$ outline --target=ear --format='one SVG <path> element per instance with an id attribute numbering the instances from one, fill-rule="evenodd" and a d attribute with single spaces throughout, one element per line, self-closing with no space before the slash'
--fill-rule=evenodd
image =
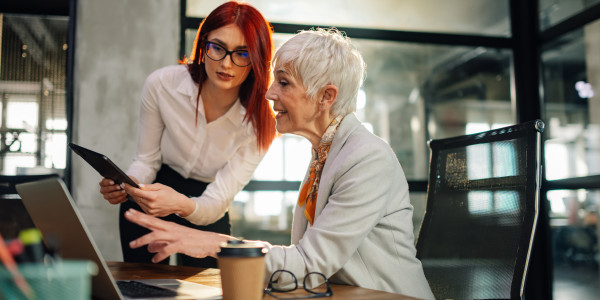
<path id="1" fill-rule="evenodd" d="M 329 84 L 324 87 L 323 87 L 321 95 L 322 95 L 319 102 L 319 109 L 322 110 L 326 110 L 330 109 L 332 105 L 333 105 L 337 98 L 338 93 L 338 89 L 337 86 Z"/>

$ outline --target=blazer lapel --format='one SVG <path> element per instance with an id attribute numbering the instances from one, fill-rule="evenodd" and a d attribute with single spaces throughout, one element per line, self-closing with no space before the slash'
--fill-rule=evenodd
<path id="1" fill-rule="evenodd" d="M 315 214 L 315 222 L 326 204 L 330 194 L 333 185 L 335 168 L 329 168 L 334 165 L 335 160 L 348 137 L 355 129 L 355 128 L 361 124 L 354 114 L 347 114 L 344 118 L 337 131 L 332 142 L 325 165 L 324 165 L 318 192 Z M 292 244 L 297 244 L 308 228 L 308 221 L 304 214 L 304 207 L 296 205 L 294 213 L 294 216 L 292 228 Z M 302 183 L 303 185 L 306 180 L 306 176 Z"/>

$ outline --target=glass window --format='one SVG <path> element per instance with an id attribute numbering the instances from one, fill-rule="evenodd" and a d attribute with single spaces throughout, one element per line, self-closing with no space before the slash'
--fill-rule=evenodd
<path id="1" fill-rule="evenodd" d="M 543 30 L 559 23 L 583 11 L 588 8 L 600 3 L 600 0 L 538 0 L 540 29 Z"/>
<path id="2" fill-rule="evenodd" d="M 66 165 L 66 133 L 67 127 L 65 97 L 68 17 L 29 16 L 23 15 L 0 15 L 0 45 L 0 95 L 2 116 L 0 120 L 0 174 L 11 175 L 41 173 L 57 173 L 61 174 Z"/>
<path id="3" fill-rule="evenodd" d="M 358 39 L 352 41 L 363 55 L 367 65 L 367 77 L 359 98 L 357 115 L 366 127 L 390 144 L 396 153 L 409 180 L 427 180 L 429 156 L 426 141 L 430 138 L 441 138 L 484 131 L 514 123 L 510 92 L 511 88 L 510 72 L 512 55 L 510 51 L 496 49 L 430 45 Z M 291 222 L 292 210 L 297 200 L 298 191 L 265 193 L 244 192 L 235 199 L 232 210 L 245 213 L 233 214 L 234 233 L 245 237 L 279 241 L 284 238 L 289 244 L 289 237 L 282 233 L 289 229 L 290 223 L 284 229 L 281 212 Z M 309 143 L 304 138 L 286 134 L 276 139 L 254 174 L 254 180 L 300 181 L 304 178 L 311 155 Z M 411 200 L 415 208 L 413 221 L 416 235 L 419 229 L 425 207 L 425 193 L 411 193 Z M 290 38 L 290 34 L 274 34 L 274 41 L 277 47 Z M 190 45 L 195 35 L 188 34 Z M 264 205 L 270 208 L 255 210 Z"/>
<path id="4" fill-rule="evenodd" d="M 413 206 L 413 231 L 415 238 L 415 244 L 417 236 L 418 238 L 419 233 L 426 209 L 427 201 L 427 192 L 410 192 L 409 195 L 411 202 Z"/>
<path id="5" fill-rule="evenodd" d="M 232 235 L 238 237 L 254 240 L 264 240 L 276 245 L 289 245 L 291 241 L 291 228 L 294 211 L 298 198 L 298 191 L 289 191 L 285 192 L 275 191 L 258 191 L 254 192 L 241 191 L 236 196 L 229 210 L 229 213 L 232 225 Z M 426 192 L 410 192 L 410 198 L 414 209 L 413 214 L 413 233 L 417 238 L 426 207 Z"/>
<path id="6" fill-rule="evenodd" d="M 276 245 L 289 245 L 291 240 L 291 226 L 293 215 L 293 210 L 297 201 L 298 191 L 290 191 L 286 192 L 278 191 L 261 191 L 251 192 L 243 191 L 237 194 L 229 210 L 232 226 L 232 235 L 249 239 L 264 240 Z"/>
<path id="7" fill-rule="evenodd" d="M 367 77 L 358 99 L 357 114 L 362 123 L 375 134 L 389 143 L 396 153 L 409 180 L 427 180 L 429 158 L 427 144 L 428 139 L 441 138 L 484 131 L 514 123 L 511 98 L 511 51 L 479 47 L 444 46 L 359 39 L 353 39 L 353 43 L 362 54 L 367 66 Z M 305 139 L 293 134 L 276 140 L 255 173 L 255 180 L 303 180 L 310 158 L 310 146 Z M 287 34 L 275 34 L 273 38 L 276 48 L 293 35 Z M 186 48 L 190 52 L 195 34 L 190 30 L 186 30 Z M 273 165 L 281 165 L 278 169 Z"/>
<path id="8" fill-rule="evenodd" d="M 596 21 L 545 46 L 542 55 L 544 90 L 543 94 L 545 119 L 547 126 L 545 146 L 545 163 L 546 179 L 551 180 L 600 174 L 600 104 L 596 101 L 600 77 L 597 70 L 600 63 L 596 55 L 600 50 L 600 21 Z"/>
<path id="9" fill-rule="evenodd" d="M 301 181 L 303 180 L 311 158 L 311 146 L 309 141 L 302 137 L 289 134 L 285 134 L 275 139 L 262 161 L 254 172 L 254 180 Z"/>
<path id="10" fill-rule="evenodd" d="M 509 11 L 508 1 L 490 0 L 457 0 L 449 1 L 427 0 L 374 0 L 370 1 L 354 0 L 305 1 L 287 0 L 274 1 L 270 0 L 248 0 L 246 2 L 257 8 L 270 22 L 327 26 L 350 27 L 399 30 L 407 31 L 442 32 L 448 33 L 488 35 L 497 36 L 510 36 Z M 191 17 L 204 17 L 225 0 L 187 0 L 186 16 Z"/>
<path id="11" fill-rule="evenodd" d="M 544 134 L 545 177 L 549 180 L 553 180 L 594 175 L 600 175 L 600 104 L 597 100 L 600 83 L 600 61 L 597 56 L 600 50 L 600 21 L 595 21 L 582 28 L 564 35 L 545 45 L 542 52 L 543 111 L 546 128 Z M 550 219 L 552 242 L 554 292 L 555 298 L 568 298 L 566 293 L 559 288 L 573 282 L 589 282 L 582 285 L 582 290 L 598 291 L 598 282 L 590 279 L 598 278 L 598 212 L 600 201 L 600 192 L 596 190 L 576 189 L 578 190 L 552 190 L 547 192 L 546 196 L 550 205 Z M 560 4 L 568 3 L 574 5 L 599 1 L 554 1 Z"/>
<path id="12" fill-rule="evenodd" d="M 597 228 L 598 218 L 598 203 L 600 203 L 600 192 L 596 190 L 555 190 L 546 192 L 547 198 L 551 205 L 550 222 L 552 241 L 554 299 L 569 299 L 573 298 L 584 299 L 594 299 L 600 286 L 598 282 L 598 232 Z M 577 286 L 576 290 L 563 287 Z"/>
<path id="13" fill-rule="evenodd" d="M 511 56 L 510 51 L 476 47 L 443 46 L 355 39 L 354 43 L 361 52 L 367 64 L 367 76 L 364 86 L 364 105 L 360 105 L 357 113 L 360 119 L 377 135 L 388 142 L 396 153 L 409 180 L 427 180 L 429 153 L 427 146 L 427 140 L 466 134 L 475 128 L 471 125 L 479 125 L 479 131 L 514 123 L 510 92 L 511 86 L 510 82 Z"/>
<path id="14" fill-rule="evenodd" d="M 464 46 L 446 46 L 366 39 L 353 39 L 354 44 L 362 54 L 367 65 L 367 77 L 358 99 L 357 115 L 367 128 L 390 144 L 397 156 L 409 180 L 427 180 L 429 161 L 428 139 L 441 138 L 483 131 L 515 123 L 511 92 L 512 50 Z M 259 9 L 272 22 L 306 24 L 305 29 L 311 28 L 311 24 L 371 28 L 509 36 L 508 1 L 462 1 L 450 3 L 427 1 L 410 1 L 410 5 L 396 1 L 321 1 L 316 5 L 306 5 L 307 1 L 248 1 Z M 298 197 L 298 191 L 243 191 L 237 195 L 230 209 L 234 235 L 252 239 L 264 239 L 276 244 L 289 244 L 292 212 Z M 310 145 L 304 138 L 286 134 L 276 139 L 254 174 L 253 180 L 268 181 L 303 181 L 311 156 Z M 187 0 L 187 16 L 203 17 L 224 1 L 199 1 Z M 426 203 L 426 193 L 411 192 L 411 201 L 415 209 L 413 218 L 414 232 L 418 234 Z M 197 28 L 185 30 L 185 53 L 190 56 Z M 276 48 L 293 35 L 276 33 L 273 38 Z M 353 12 L 334 14 L 330 12 L 341 7 L 352 7 L 361 17 L 352 16 Z M 468 5 L 471 13 L 464 10 Z"/>

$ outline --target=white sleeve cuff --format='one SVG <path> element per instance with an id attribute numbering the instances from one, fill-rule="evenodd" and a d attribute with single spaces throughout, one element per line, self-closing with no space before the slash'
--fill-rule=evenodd
<path id="1" fill-rule="evenodd" d="M 183 218 L 191 222 L 192 221 L 187 218 L 194 216 L 197 212 L 199 208 L 198 202 L 196 200 L 192 199 L 193 200 L 195 204 L 195 208 L 193 212 L 186 217 L 182 217 L 182 218 Z M 176 214 L 180 217 L 181 217 L 179 214 Z"/>

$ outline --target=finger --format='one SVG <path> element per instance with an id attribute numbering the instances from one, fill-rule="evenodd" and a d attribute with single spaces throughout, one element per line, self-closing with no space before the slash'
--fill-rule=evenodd
<path id="1" fill-rule="evenodd" d="M 126 192 L 134 197 L 138 200 L 144 203 L 148 204 L 156 200 L 159 195 L 156 191 L 147 191 L 131 187 L 128 191 L 127 189 Z"/>
<path id="2" fill-rule="evenodd" d="M 135 212 L 139 212 L 139 210 L 143 211 L 146 214 L 150 213 L 149 212 L 149 208 L 146 203 L 145 201 L 146 200 L 141 197 L 137 197 L 132 195 L 128 195 L 127 199 L 133 201 L 137 204 L 139 208 L 138 210 L 134 210 Z"/>
<path id="3" fill-rule="evenodd" d="M 127 199 L 126 195 L 121 195 L 123 196 L 117 197 L 106 199 L 110 204 L 119 204 L 124 202 L 128 200 Z"/>
<path id="4" fill-rule="evenodd" d="M 129 243 L 130 248 L 135 249 L 146 245 L 152 242 L 152 237 L 147 237 L 149 236 L 153 233 L 151 232 L 141 237 L 131 241 Z"/>
<path id="5" fill-rule="evenodd" d="M 151 207 L 149 204 L 149 200 L 145 198 L 138 196 L 130 195 L 131 197 L 146 214 L 153 215 L 154 217 L 154 214 L 150 213 L 151 209 Z"/>
<path id="6" fill-rule="evenodd" d="M 156 251 L 157 254 L 153 257 L 152 261 L 155 263 L 159 262 L 172 255 L 173 254 L 178 253 L 177 248 L 176 250 L 172 243 L 162 243 L 162 244 L 159 251 Z M 149 247 L 151 246 L 150 244 Z"/>
<path id="7" fill-rule="evenodd" d="M 107 193 L 116 191 L 120 191 L 123 190 L 120 186 L 115 184 L 116 185 L 109 185 L 101 186 L 100 189 L 100 193 L 104 194 Z"/>
<path id="8" fill-rule="evenodd" d="M 107 193 L 103 193 L 103 198 L 105 199 L 111 203 L 115 201 L 120 201 L 124 199 L 127 195 L 121 191 L 117 191 L 115 192 Z"/>
<path id="9" fill-rule="evenodd" d="M 155 242 L 148 245 L 148 249 L 152 248 L 155 251 L 148 250 L 149 252 L 153 252 L 158 253 L 153 257 L 152 262 L 156 263 L 161 261 L 167 258 L 173 254 L 181 252 L 176 247 L 175 243 L 161 242 Z M 204 256 L 199 256 L 196 258 L 202 258 L 206 256 Z"/>
<path id="10" fill-rule="evenodd" d="M 133 240 L 129 243 L 130 248 L 135 249 L 143 246 L 148 245 L 148 252 L 164 252 L 164 247 L 169 243 L 160 238 L 161 235 L 166 235 L 162 232 L 158 232 L 154 231 Z"/>
<path id="11" fill-rule="evenodd" d="M 134 209 L 129 209 L 124 214 L 126 219 L 136 224 L 151 230 L 161 229 L 165 228 L 165 223 L 169 223 L 167 221 L 161 220 L 157 218 L 140 212 Z"/>
<path id="12" fill-rule="evenodd" d="M 115 191 L 114 191 L 103 193 L 105 199 L 110 200 L 108 199 L 117 198 L 121 198 L 126 196 L 127 195 L 124 190 L 117 190 Z"/>
<path id="13" fill-rule="evenodd" d="M 153 256 L 152 261 L 153 263 L 157 263 L 165 259 L 175 252 L 170 252 L 166 251 L 165 246 L 169 244 L 167 242 L 151 242 L 146 244 L 148 244 L 147 248 L 148 252 L 157 254 Z M 133 249 L 141 247 L 146 245 L 143 240 L 147 238 L 153 233 L 143 236 L 136 240 L 130 242 L 130 247 Z"/>
<path id="14" fill-rule="evenodd" d="M 163 241 L 157 241 L 159 242 L 155 242 L 149 243 L 147 247 L 148 251 L 148 252 L 155 253 L 159 252 L 168 245 L 168 243 Z"/>
<path id="15" fill-rule="evenodd" d="M 128 194 L 133 195 L 140 189 L 134 187 L 130 185 L 125 183 L 122 187 Z"/>
<path id="16" fill-rule="evenodd" d="M 159 183 L 155 183 L 153 184 L 139 184 L 141 190 L 148 191 L 156 191 L 161 190 L 164 185 L 163 185 Z"/>
<path id="17" fill-rule="evenodd" d="M 130 198 L 134 201 L 139 204 L 144 202 L 142 197 L 134 196 L 136 195 L 129 194 Z"/>
<path id="18" fill-rule="evenodd" d="M 135 197 L 147 198 L 151 195 L 149 193 L 142 190 L 138 188 L 136 188 L 128 184 L 124 184 L 124 190 L 129 194 Z M 140 187 L 143 186 L 142 184 Z"/>
<path id="19" fill-rule="evenodd" d="M 152 262 L 155 263 L 157 263 L 165 259 L 170 256 L 170 254 L 162 253 L 164 252 L 159 252 L 152 258 Z"/>
<path id="20" fill-rule="evenodd" d="M 99 184 L 101 187 L 104 186 L 108 186 L 115 185 L 115 182 L 112 180 L 107 178 L 103 178 L 99 183 Z"/>
<path id="21" fill-rule="evenodd" d="M 138 198 L 139 199 L 135 200 L 138 205 L 141 209 L 146 215 L 152 216 L 154 215 L 150 213 L 150 209 L 143 201 Z"/>

